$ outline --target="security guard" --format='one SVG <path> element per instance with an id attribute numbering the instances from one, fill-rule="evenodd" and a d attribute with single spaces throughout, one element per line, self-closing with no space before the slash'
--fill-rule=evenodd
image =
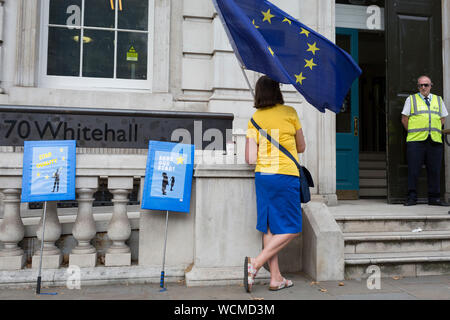
<path id="1" fill-rule="evenodd" d="M 440 96 L 431 94 L 432 82 L 430 77 L 426 76 L 420 76 L 417 81 L 419 92 L 407 98 L 402 113 L 402 123 L 408 133 L 407 138 L 408 180 L 408 197 L 404 205 L 409 206 L 416 205 L 417 201 L 417 190 L 416 186 L 422 165 L 426 164 L 428 183 L 428 205 L 449 206 L 450 205 L 440 200 L 440 172 L 443 153 L 442 128 L 448 113 L 443 100 Z"/>

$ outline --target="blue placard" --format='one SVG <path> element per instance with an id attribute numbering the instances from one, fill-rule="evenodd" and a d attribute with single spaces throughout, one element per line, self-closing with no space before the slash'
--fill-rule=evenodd
<path id="1" fill-rule="evenodd" d="M 190 204 L 195 146 L 193 145 L 155 141 L 149 141 L 149 146 L 144 187 L 142 198 L 142 209 L 182 212 L 190 212 Z"/>
<path id="2" fill-rule="evenodd" d="M 76 148 L 76 140 L 65 140 L 63 141 L 24 141 L 24 148 L 22 187 L 22 202 L 33 202 L 63 200 L 75 200 Z"/>

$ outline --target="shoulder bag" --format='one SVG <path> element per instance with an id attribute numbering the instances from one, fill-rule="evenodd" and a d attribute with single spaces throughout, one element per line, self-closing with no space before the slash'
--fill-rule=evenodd
<path id="1" fill-rule="evenodd" d="M 300 199 L 301 203 L 308 203 L 311 198 L 309 187 L 314 187 L 314 183 L 311 175 L 305 166 L 301 166 L 288 150 L 281 145 L 275 140 L 264 130 L 257 124 L 252 117 L 251 122 L 253 125 L 265 138 L 282 152 L 295 163 L 299 171 L 300 177 L 299 176 L 300 182 Z"/>

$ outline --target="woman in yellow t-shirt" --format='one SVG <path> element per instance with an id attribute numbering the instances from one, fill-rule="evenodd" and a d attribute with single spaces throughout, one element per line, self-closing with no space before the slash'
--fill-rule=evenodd
<path id="1" fill-rule="evenodd" d="M 263 232 L 264 248 L 257 257 L 253 258 L 246 257 L 244 264 L 244 285 L 247 291 L 250 292 L 257 272 L 267 261 L 270 269 L 271 277 L 269 289 L 274 291 L 293 286 L 292 281 L 285 279 L 281 274 L 278 262 L 278 252 L 282 249 L 292 240 L 299 235 L 302 229 L 302 217 L 301 210 L 299 172 L 294 162 L 259 133 L 249 120 L 246 143 L 246 162 L 250 164 L 256 164 L 255 173 L 255 180 L 257 204 L 257 230 Z M 255 92 L 255 106 L 257 110 L 253 116 L 254 121 L 274 139 L 287 149 L 298 161 L 298 153 L 304 153 L 306 146 L 302 128 L 296 110 L 290 106 L 285 106 L 278 82 L 274 81 L 266 76 L 262 76 L 257 82 Z"/>

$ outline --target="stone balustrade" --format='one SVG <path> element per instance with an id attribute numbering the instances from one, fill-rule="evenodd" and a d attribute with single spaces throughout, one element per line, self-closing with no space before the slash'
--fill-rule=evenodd
<path id="1" fill-rule="evenodd" d="M 9 151 L 0 153 L 2 160 L 0 167 L 0 272 L 17 270 L 38 269 L 41 261 L 41 244 L 43 240 L 42 261 L 42 269 L 52 270 L 61 268 L 63 263 L 63 255 L 67 255 L 64 266 L 77 266 L 81 268 L 112 267 L 130 267 L 132 263 L 132 253 L 128 242 L 132 231 L 128 207 L 128 196 L 136 179 L 140 179 L 140 189 L 143 189 L 147 154 L 141 150 L 130 154 L 113 154 L 77 153 L 76 196 L 77 208 L 67 209 L 57 208 L 57 202 L 46 202 L 45 234 L 42 240 L 43 218 L 43 209 L 30 210 L 27 203 L 21 203 L 22 165 L 23 153 Z M 194 177 L 191 211 L 188 215 L 174 215 L 170 224 L 181 222 L 180 226 L 170 226 L 178 229 L 177 234 L 182 229 L 187 230 L 186 237 L 180 242 L 186 245 L 182 250 L 168 251 L 168 265 L 178 274 L 195 261 L 194 246 L 201 243 L 201 239 L 194 239 L 194 228 L 196 213 L 195 207 L 196 199 L 195 183 Z M 161 261 L 162 255 L 161 248 L 154 248 L 153 243 L 161 243 L 164 229 L 154 223 L 160 216 L 138 209 L 134 206 L 133 211 L 140 211 L 144 218 L 139 224 L 139 230 L 148 221 L 153 221 L 146 235 L 139 235 L 139 253 L 134 262 L 144 266 L 157 266 Z M 216 162 L 220 165 L 232 162 L 227 170 L 237 163 L 238 159 L 244 160 L 242 143 L 246 140 L 238 136 L 238 146 L 229 143 L 227 152 L 196 152 L 196 166 L 207 163 L 210 169 Z M 99 179 L 107 182 L 108 191 L 113 195 L 112 206 L 102 209 L 100 214 L 93 206 L 95 192 L 99 190 Z M 98 233 L 98 216 L 105 215 L 105 210 L 110 217 L 106 227 L 101 231 L 106 234 L 109 245 L 103 252 L 104 257 L 99 259 L 99 250 L 94 241 Z M 253 168 L 241 163 L 234 175 L 239 176 L 244 168 L 246 174 L 242 177 L 249 181 Z M 19 244 L 31 238 L 34 243 L 31 254 L 23 250 Z M 64 227 L 64 235 L 71 234 L 73 238 L 71 248 L 61 240 Z M 145 240 L 149 236 L 153 237 L 154 242 Z M 31 260 L 31 265 L 26 263 L 26 257 Z M 260 246 L 260 241 L 256 241 L 256 247 Z M 171 267 L 171 257 L 175 257 Z M 60 212 L 70 211 L 70 214 Z M 176 260 L 183 257 L 182 261 Z M 71 230 L 67 230 L 70 224 Z"/>
<path id="2" fill-rule="evenodd" d="M 139 194 L 143 191 L 147 156 L 143 151 L 132 154 L 77 154 L 76 185 L 76 195 L 77 208 L 66 209 L 57 207 L 56 202 L 46 202 L 45 236 L 42 240 L 43 209 L 28 210 L 27 204 L 21 204 L 22 152 L 0 152 L 0 264 L 0 287 L 6 283 L 33 283 L 41 260 L 41 241 L 43 241 L 42 266 L 44 283 L 61 285 L 64 278 L 63 270 L 75 266 L 80 268 L 84 280 L 105 283 L 115 280 L 126 281 L 159 282 L 163 252 L 165 214 L 158 211 L 144 210 L 137 206 L 130 206 L 128 196 L 136 183 L 140 181 Z M 262 236 L 256 229 L 256 207 L 253 167 L 243 163 L 244 159 L 242 144 L 246 138 L 242 135 L 235 138 L 239 145 L 228 145 L 226 154 L 222 152 L 196 152 L 196 159 L 190 210 L 188 214 L 170 213 L 169 220 L 166 265 L 166 282 L 184 279 L 188 286 L 195 286 L 238 283 L 242 282 L 242 265 L 244 256 L 257 254 L 262 245 Z M 107 189 L 112 195 L 112 207 L 94 207 L 94 194 L 100 187 L 99 180 L 107 183 Z M 302 270 L 302 239 L 293 244 L 289 251 L 296 253 L 289 256 L 290 272 Z M 269 273 L 261 270 L 258 281 L 267 281 Z M 32 238 L 34 243 L 32 253 L 23 243 Z M 31 259 L 31 265 L 26 263 L 26 258 Z M 28 215 L 32 211 L 34 216 Z"/>
<path id="3" fill-rule="evenodd" d="M 98 265 L 98 254 L 93 242 L 97 233 L 94 207 L 93 209 L 94 193 L 99 189 L 99 178 L 106 178 L 109 192 L 113 194 L 112 205 L 109 209 L 112 214 L 107 229 L 107 238 L 111 241 L 111 245 L 107 248 L 104 262 L 105 266 L 131 266 L 131 254 L 130 249 L 126 242 L 131 237 L 131 226 L 127 213 L 128 196 L 133 187 L 133 179 L 145 176 L 146 154 L 139 154 L 114 155 L 98 154 L 77 154 L 76 201 L 78 205 L 75 214 L 76 218 L 72 225 L 72 236 L 76 243 L 69 253 L 69 265 L 75 265 L 82 268 L 91 268 Z M 62 210 L 57 207 L 57 202 L 52 201 L 46 203 L 46 214 L 44 239 L 42 239 L 43 217 L 44 210 L 26 210 L 28 204 L 21 204 L 22 164 L 23 153 L 1 152 L 2 163 L 0 165 L 0 238 L 0 270 L 20 270 L 26 268 L 24 250 L 18 245 L 24 240 L 25 232 L 24 221 L 27 221 L 27 229 L 31 230 L 38 243 L 33 249 L 31 268 L 37 269 L 41 260 L 41 241 L 43 241 L 42 264 L 42 269 L 55 269 L 60 268 L 63 261 L 62 244 L 57 245 L 61 238 L 63 225 L 61 217 L 58 212 Z M 29 217 L 31 211 L 35 216 L 37 211 L 41 214 L 38 224 L 35 217 Z M 101 212 L 104 216 L 105 207 Z M 27 214 L 20 213 L 26 211 Z"/>

